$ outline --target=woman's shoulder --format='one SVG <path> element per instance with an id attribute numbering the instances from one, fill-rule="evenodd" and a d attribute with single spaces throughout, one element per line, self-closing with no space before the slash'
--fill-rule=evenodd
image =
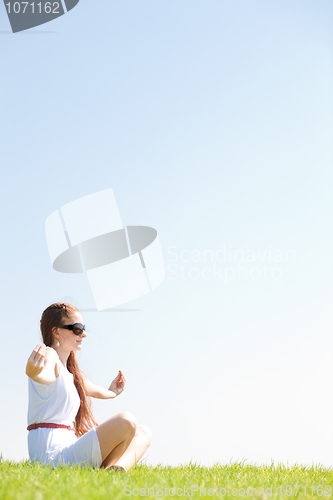
<path id="1" fill-rule="evenodd" d="M 56 350 L 51 347 L 46 346 L 46 348 L 45 355 L 46 359 L 58 361 L 59 359 L 59 357 L 56 351 Z"/>
<path id="2" fill-rule="evenodd" d="M 55 349 L 52 348 L 47 346 L 46 348 L 45 355 L 45 359 L 48 364 L 51 363 L 49 364 L 55 365 L 56 378 L 57 377 L 59 376 L 59 367 L 61 362 L 60 361 L 58 354 Z"/>
<path id="3" fill-rule="evenodd" d="M 54 348 L 47 346 L 46 347 L 46 352 L 50 354 L 48 355 L 52 355 L 58 357 L 58 353 L 57 352 Z"/>
<path id="4" fill-rule="evenodd" d="M 54 348 L 47 346 L 46 345 L 46 350 L 49 351 L 53 352 L 53 353 L 57 354 L 56 350 Z"/>

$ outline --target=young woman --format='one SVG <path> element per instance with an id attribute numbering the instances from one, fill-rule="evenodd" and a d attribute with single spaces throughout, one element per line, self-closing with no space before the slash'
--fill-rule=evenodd
<path id="1" fill-rule="evenodd" d="M 120 371 L 107 390 L 92 383 L 79 370 L 75 352 L 82 350 L 82 343 L 86 335 L 82 317 L 78 309 L 72 305 L 64 303 L 56 303 L 48 307 L 43 313 L 40 323 L 43 343 L 36 346 L 27 362 L 26 373 L 29 378 L 28 437 L 28 447 L 31 463 L 35 459 L 45 464 L 51 463 L 53 468 L 59 464 L 84 464 L 100 467 L 127 470 L 141 459 L 151 442 L 151 433 L 146 426 L 138 425 L 133 415 L 128 412 L 121 412 L 98 425 L 90 410 L 90 397 L 102 399 L 114 398 L 124 390 L 126 381 L 124 374 Z"/>

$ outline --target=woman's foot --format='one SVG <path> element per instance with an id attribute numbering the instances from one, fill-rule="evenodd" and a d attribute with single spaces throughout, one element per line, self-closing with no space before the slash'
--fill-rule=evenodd
<path id="1" fill-rule="evenodd" d="M 110 466 L 109 469 L 112 470 L 122 472 L 127 472 L 126 468 L 122 467 L 123 466 L 119 466 L 113 465 L 115 466 Z"/>

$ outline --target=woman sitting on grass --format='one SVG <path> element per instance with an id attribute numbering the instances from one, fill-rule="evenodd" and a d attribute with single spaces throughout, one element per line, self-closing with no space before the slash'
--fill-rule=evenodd
<path id="1" fill-rule="evenodd" d="M 121 370 L 107 390 L 90 382 L 79 370 L 75 353 L 82 349 L 82 340 L 86 335 L 81 314 L 77 308 L 69 304 L 57 303 L 48 307 L 43 313 L 40 323 L 43 340 L 43 344 L 38 344 L 28 359 L 25 373 L 29 376 L 28 443 L 29 454 L 31 462 L 35 459 L 45 464 L 52 463 L 52 468 L 60 463 L 88 465 L 125 471 L 141 459 L 151 442 L 151 433 L 147 427 L 137 424 L 133 415 L 128 412 L 121 412 L 98 425 L 90 411 L 90 396 L 101 399 L 116 398 L 124 389 L 126 380 Z"/>

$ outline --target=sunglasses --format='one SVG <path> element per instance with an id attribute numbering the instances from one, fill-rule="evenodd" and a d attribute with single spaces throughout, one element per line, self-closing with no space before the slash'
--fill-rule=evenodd
<path id="1" fill-rule="evenodd" d="M 77 336 L 82 334 L 85 329 L 85 325 L 83 325 L 80 323 L 74 323 L 76 324 L 68 325 L 64 325 L 58 328 L 67 329 L 73 331 L 74 334 L 77 335 Z"/>

